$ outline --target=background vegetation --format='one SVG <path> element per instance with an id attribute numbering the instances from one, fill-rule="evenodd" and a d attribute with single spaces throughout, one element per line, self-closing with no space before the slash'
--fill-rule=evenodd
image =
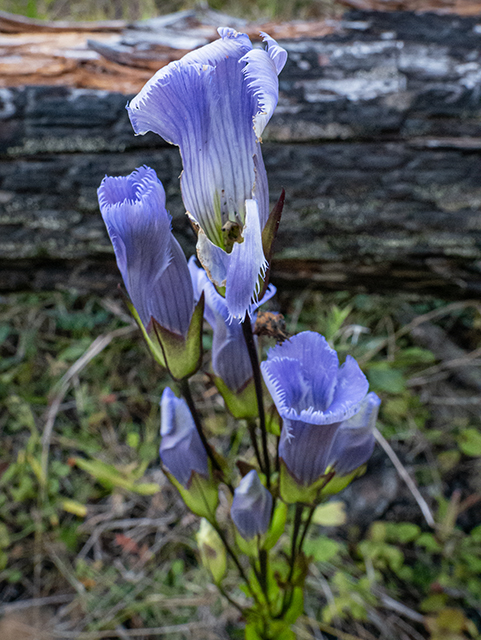
<path id="1" fill-rule="evenodd" d="M 90 20 L 113 19 L 138 20 L 182 10 L 205 6 L 236 16 L 255 20 L 264 19 L 295 19 L 318 18 L 340 10 L 335 0 L 212 0 L 206 2 L 192 0 L 3 0 L 1 9 L 33 18 L 56 20 Z"/>
<path id="2" fill-rule="evenodd" d="M 26 639 L 34 627 L 55 637 L 95 640 L 106 637 L 241 638 L 238 613 L 220 600 L 197 561 L 194 538 L 197 524 L 158 470 L 159 397 L 168 379 L 152 361 L 118 299 L 84 297 L 71 293 L 10 295 L 3 298 L 0 313 L 0 586 L 0 638 L 20 627 Z M 290 332 L 311 328 L 325 334 L 343 355 L 350 353 L 360 360 L 373 388 L 383 398 L 379 427 L 396 453 L 382 439 L 365 476 L 320 513 L 307 545 L 316 562 L 309 580 L 306 616 L 297 632 L 299 638 L 339 638 L 343 640 L 385 638 L 452 640 L 480 637 L 481 557 L 479 510 L 481 491 L 481 432 L 476 401 L 457 384 L 451 367 L 414 342 L 409 331 L 425 319 L 467 348 L 481 343 L 481 317 L 476 303 L 446 303 L 343 293 L 326 295 L 308 289 L 300 295 L 280 294 L 280 304 Z M 243 436 L 225 415 L 219 398 L 205 373 L 199 373 L 194 380 L 197 398 L 217 447 L 235 457 Z M 398 473 L 411 474 L 421 489 L 422 497 L 408 489 Z M 442 404 L 438 384 L 448 384 L 455 408 Z M 408 311 L 414 319 L 406 325 L 399 320 Z M 397 455 L 397 472 L 388 455 Z M 272 339 L 263 338 L 265 349 Z"/>

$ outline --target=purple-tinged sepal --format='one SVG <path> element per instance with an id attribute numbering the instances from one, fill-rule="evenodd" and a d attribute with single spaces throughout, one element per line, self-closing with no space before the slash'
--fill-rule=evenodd
<path id="1" fill-rule="evenodd" d="M 265 226 L 262 232 L 262 242 L 264 255 L 269 266 L 268 267 L 263 280 L 259 296 L 261 299 L 267 288 L 269 281 L 270 267 L 274 244 L 277 234 L 285 201 L 285 191 L 283 188 L 278 201 L 272 210 L 268 218 Z"/>
<path id="2" fill-rule="evenodd" d="M 262 485 L 256 470 L 252 469 L 247 475 L 243 477 L 234 493 L 234 497 L 231 509 L 231 517 L 239 533 L 244 539 L 249 540 L 265 534 L 268 529 L 272 512 L 272 496 L 268 490 Z"/>
<path id="3" fill-rule="evenodd" d="M 168 386 L 163 393 L 161 401 L 161 436 L 160 455 L 163 471 L 178 490 L 188 508 L 196 514 L 213 522 L 218 502 L 218 483 L 215 479 L 207 453 L 196 428 L 194 420 L 185 400 L 177 397 Z"/>
<path id="4" fill-rule="evenodd" d="M 181 336 L 164 327 L 152 319 L 152 324 L 154 332 L 161 349 L 165 365 L 172 377 L 176 380 L 180 380 L 191 377 L 200 368 L 202 361 L 202 331 L 204 308 L 204 298 L 202 294 L 195 307 L 186 336 Z"/>
<path id="5" fill-rule="evenodd" d="M 197 544 L 203 566 L 208 569 L 211 574 L 215 584 L 219 584 L 224 576 L 226 571 L 227 564 L 226 551 L 225 547 L 219 535 L 212 525 L 207 519 L 203 518 L 201 521 L 199 530 L 196 536 Z"/>

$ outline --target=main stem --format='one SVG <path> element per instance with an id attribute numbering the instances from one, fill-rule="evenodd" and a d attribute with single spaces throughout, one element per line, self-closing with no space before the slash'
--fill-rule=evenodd
<path id="1" fill-rule="evenodd" d="M 251 320 L 248 314 L 242 324 L 243 332 L 250 359 L 253 372 L 253 376 L 258 407 L 264 464 L 264 471 L 266 475 L 266 486 L 270 490 L 270 464 L 267 443 L 267 434 L 264 407 L 261 374 L 258 356 L 253 334 L 252 329 Z"/>
<path id="2" fill-rule="evenodd" d="M 296 503 L 291 545 L 290 569 L 288 574 L 286 589 L 284 593 L 282 607 L 279 617 L 282 617 L 291 604 L 293 595 L 293 586 L 290 584 L 293 577 L 296 558 L 298 553 L 297 548 L 297 542 L 299 533 L 302 523 L 302 515 L 304 507 L 303 503 Z"/>
<path id="3" fill-rule="evenodd" d="M 264 472 L 262 460 L 261 458 L 255 431 L 256 429 L 256 425 L 255 421 L 248 421 L 248 429 L 252 445 L 253 446 L 257 462 L 261 471 Z"/>

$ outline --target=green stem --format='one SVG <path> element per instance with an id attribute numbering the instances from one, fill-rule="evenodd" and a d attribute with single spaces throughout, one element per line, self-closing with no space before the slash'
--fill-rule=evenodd
<path id="1" fill-rule="evenodd" d="M 296 508 L 294 522 L 294 526 L 291 545 L 290 570 L 288 580 L 289 583 L 292 578 L 294 571 L 295 562 L 297 555 L 297 551 L 296 549 L 298 536 L 302 522 L 302 515 L 304 507 L 304 504 L 300 503 L 296 503 Z"/>
<path id="2" fill-rule="evenodd" d="M 224 474 L 223 471 L 219 463 L 215 457 L 212 449 L 208 442 L 203 429 L 199 413 L 198 413 L 190 388 L 189 383 L 187 379 L 183 379 L 179 383 L 182 395 L 186 401 L 194 421 L 195 426 L 208 457 L 211 462 L 213 469 L 219 472 L 223 479 Z M 231 484 L 224 481 L 233 495 L 234 490 Z"/>
<path id="3" fill-rule="evenodd" d="M 228 542 L 222 530 L 215 521 L 211 523 L 221 539 L 225 547 L 227 552 L 230 556 L 237 568 L 241 577 L 244 581 L 248 587 L 257 604 L 259 604 L 257 597 L 251 586 L 249 581 L 246 575 L 244 570 L 232 548 Z"/>
<path id="4" fill-rule="evenodd" d="M 267 434 L 264 407 L 263 398 L 262 382 L 258 356 L 254 340 L 250 316 L 247 314 L 245 319 L 242 324 L 243 332 L 251 363 L 258 407 L 264 463 L 264 472 L 266 476 L 266 486 L 270 490 L 270 464 L 267 443 Z"/>
<path id="5" fill-rule="evenodd" d="M 264 549 L 260 549 L 259 554 L 260 574 L 261 580 L 260 584 L 264 594 L 269 612 L 270 610 L 270 604 L 268 592 L 268 552 Z"/>
<path id="6" fill-rule="evenodd" d="M 225 590 L 221 585 L 220 583 L 217 583 L 217 587 L 222 595 L 227 599 L 229 603 L 237 609 L 241 614 L 242 615 L 244 615 L 244 611 L 242 607 L 230 596 L 228 594 Z"/>
<path id="7" fill-rule="evenodd" d="M 302 547 L 309 527 L 311 523 L 312 518 L 317 505 L 313 505 L 310 509 L 304 525 L 303 533 L 302 533 L 298 547 L 298 553 L 302 552 Z"/>
<path id="8" fill-rule="evenodd" d="M 293 591 L 292 585 L 290 584 L 294 573 L 295 561 L 297 557 L 297 541 L 302 521 L 302 514 L 305 505 L 301 503 L 296 503 L 296 507 L 294 521 L 294 525 L 291 544 L 290 569 L 284 594 L 281 611 L 278 617 L 282 617 L 285 612 L 289 607 L 292 601 Z"/>
<path id="9" fill-rule="evenodd" d="M 302 535 L 299 544 L 298 550 L 299 554 L 302 550 L 302 547 L 310 525 L 311 523 L 314 512 L 318 504 L 319 495 L 322 490 L 330 481 L 334 476 L 336 472 L 332 471 L 326 475 L 324 481 L 322 485 L 318 490 L 316 499 L 314 505 L 312 505 L 305 523 Z"/>
<path id="10" fill-rule="evenodd" d="M 261 458 L 257 440 L 255 432 L 256 426 L 255 421 L 248 421 L 248 429 L 252 445 L 254 449 L 255 455 L 259 468 L 262 473 L 265 473 L 264 470 Z"/>

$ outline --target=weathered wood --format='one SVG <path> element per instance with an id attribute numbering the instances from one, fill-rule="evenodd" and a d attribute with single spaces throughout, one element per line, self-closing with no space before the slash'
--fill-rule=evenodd
<path id="1" fill-rule="evenodd" d="M 281 94 L 278 108 L 266 133 L 263 149 L 273 201 L 284 186 L 287 198 L 274 258 L 273 279 L 286 283 L 309 283 L 328 288 L 384 291 L 399 288 L 443 295 L 471 295 L 481 290 L 481 52 L 481 31 L 476 18 L 428 14 L 353 12 L 342 18 L 341 30 L 321 38 L 283 41 L 290 58 L 280 78 Z M 126 174 L 144 163 L 153 167 L 165 184 L 174 227 L 184 248 L 191 253 L 195 242 L 182 210 L 178 179 L 181 169 L 178 151 L 153 135 L 134 137 L 124 108 L 128 97 L 119 93 L 65 87 L 4 87 L 0 89 L 0 290 L 73 286 L 98 291 L 115 285 L 119 278 L 97 206 L 96 190 L 104 174 Z"/>

